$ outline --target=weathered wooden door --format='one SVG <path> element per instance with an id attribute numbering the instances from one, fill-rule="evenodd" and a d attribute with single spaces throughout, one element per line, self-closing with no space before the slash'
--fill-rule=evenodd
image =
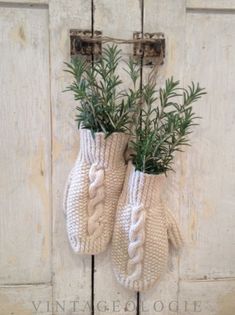
<path id="1" fill-rule="evenodd" d="M 0 2 L 0 98 L 1 104 L 0 203 L 0 315 L 57 314 L 85 314 L 173 314 L 234 315 L 235 308 L 235 151 L 233 143 L 235 135 L 235 106 L 235 2 L 231 0 L 122 0 L 118 1 L 102 0 L 85 1 L 79 0 L 5 0 Z M 159 85 L 172 74 L 186 84 L 192 80 L 199 81 L 207 90 L 208 94 L 197 106 L 197 111 L 203 118 L 192 138 L 193 146 L 176 158 L 176 173 L 169 176 L 165 199 L 168 205 L 177 216 L 184 234 L 186 245 L 180 257 L 173 255 L 167 273 L 155 288 L 138 296 L 117 284 L 112 273 L 109 250 L 94 258 L 77 256 L 70 250 L 66 235 L 62 204 L 64 183 L 78 151 L 78 135 L 76 125 L 73 120 L 75 104 L 71 95 L 64 95 L 62 91 L 70 79 L 63 71 L 63 62 L 69 60 L 69 29 L 101 30 L 107 36 L 130 39 L 134 31 L 151 32 L 164 32 L 166 39 L 166 59 L 159 73 Z M 127 55 L 132 53 L 132 45 L 125 45 L 122 52 Z M 143 80 L 150 69 L 144 67 Z"/>

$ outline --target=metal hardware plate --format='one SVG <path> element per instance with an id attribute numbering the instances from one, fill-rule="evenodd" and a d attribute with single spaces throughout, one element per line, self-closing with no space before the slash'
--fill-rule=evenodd
<path id="1" fill-rule="evenodd" d="M 102 49 L 102 45 L 101 41 L 96 41 L 96 38 L 100 38 L 102 36 L 102 32 L 100 31 L 94 31 L 93 35 L 92 32 L 88 30 L 81 30 L 71 29 L 70 32 L 70 53 L 71 57 L 78 56 L 76 55 L 81 55 L 85 56 L 88 61 L 92 61 L 92 56 L 96 59 L 100 57 L 101 55 Z"/>
<path id="2" fill-rule="evenodd" d="M 163 33 L 145 33 L 142 38 L 141 32 L 133 32 L 133 39 L 138 41 L 133 44 L 133 55 L 134 59 L 139 60 L 141 57 L 143 60 L 143 65 L 153 65 L 157 63 L 163 64 L 164 59 L 165 55 L 165 38 Z M 71 57 L 82 55 L 86 57 L 87 61 L 97 60 L 102 54 L 102 40 L 101 42 L 102 35 L 102 31 L 96 31 L 95 30 L 93 34 L 90 30 L 84 30 L 70 29 L 70 53 Z M 144 38 L 144 42 L 140 41 Z"/>
<path id="3" fill-rule="evenodd" d="M 133 37 L 133 39 L 142 39 L 146 40 L 146 42 L 134 43 L 133 51 L 133 55 L 135 59 L 143 58 L 143 64 L 146 65 L 153 65 L 157 63 L 161 57 L 161 64 L 163 64 L 163 60 L 165 57 L 165 38 L 163 33 L 144 33 L 143 38 L 141 32 L 134 32 Z"/>

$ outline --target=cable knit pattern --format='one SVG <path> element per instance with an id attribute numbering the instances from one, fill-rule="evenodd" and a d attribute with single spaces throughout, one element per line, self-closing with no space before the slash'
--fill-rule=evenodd
<path id="1" fill-rule="evenodd" d="M 96 231 L 96 235 L 100 234 L 102 231 L 100 220 L 103 214 L 104 208 L 104 200 L 105 196 L 104 191 L 104 169 L 102 168 L 98 168 L 96 164 L 92 164 L 92 165 L 89 172 L 89 178 L 90 182 L 89 189 L 88 212 L 89 217 L 88 218 L 88 234 L 93 235 Z"/>
<path id="2" fill-rule="evenodd" d="M 144 251 L 143 247 L 145 240 L 145 213 L 144 209 L 142 205 L 136 205 L 132 207 L 132 212 L 131 225 L 129 235 L 129 244 L 128 248 L 129 260 L 128 262 L 129 276 L 128 278 L 131 280 L 136 280 L 140 279 L 142 271 L 142 263 L 144 255 Z"/>
<path id="3" fill-rule="evenodd" d="M 182 245 L 182 240 L 179 229 L 175 220 L 170 212 L 163 207 L 160 197 L 165 175 L 152 175 L 143 173 L 135 170 L 134 166 L 129 162 L 125 181 L 118 205 L 112 243 L 112 260 L 113 268 L 116 278 L 121 284 L 130 289 L 136 291 L 144 291 L 153 286 L 164 272 L 167 266 L 168 250 L 168 238 L 177 249 Z"/>
<path id="4" fill-rule="evenodd" d="M 96 254 L 105 250 L 112 236 L 113 226 L 116 208 L 123 184 L 126 167 L 124 159 L 124 153 L 126 149 L 129 137 L 122 133 L 114 133 L 105 139 L 105 133 L 95 133 L 94 138 L 89 130 L 85 129 L 80 129 L 80 150 L 66 187 L 65 196 L 65 206 L 67 230 L 69 240 L 72 248 L 76 253 L 89 254 Z"/>

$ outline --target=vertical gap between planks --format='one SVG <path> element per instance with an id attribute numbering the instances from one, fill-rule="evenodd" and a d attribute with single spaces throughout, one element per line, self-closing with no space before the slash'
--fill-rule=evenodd
<path id="1" fill-rule="evenodd" d="M 143 40 L 144 32 L 144 0 L 141 0 L 141 37 Z M 142 90 L 143 82 L 143 52 L 140 60 L 141 67 L 140 68 L 140 87 Z"/>
<path id="2" fill-rule="evenodd" d="M 92 38 L 94 35 L 94 0 L 91 0 L 91 26 Z M 93 55 L 92 57 L 92 62 L 93 60 Z"/>
<path id="3" fill-rule="evenodd" d="M 51 7 L 47 6 L 47 12 L 48 16 L 47 20 L 48 24 L 48 54 L 49 70 L 48 68 L 49 74 L 49 110 L 50 120 L 49 118 L 50 124 L 50 195 L 50 213 L 51 213 L 50 217 L 51 223 L 50 222 L 51 234 L 51 267 L 50 265 L 51 271 L 51 301 L 53 304 L 54 296 L 54 253 L 53 249 L 54 243 L 53 222 L 54 218 L 54 204 L 53 195 L 54 197 L 53 190 L 53 173 L 54 175 L 53 169 L 54 165 L 53 160 L 53 149 L 54 151 L 53 134 L 54 129 L 53 126 L 53 117 L 52 96 L 52 72 L 51 63 L 52 59 L 51 46 L 51 38 L 50 17 L 50 8 Z"/>
<path id="4" fill-rule="evenodd" d="M 140 59 L 140 90 L 142 93 L 143 81 L 143 64 L 144 48 L 141 56 Z M 141 5 L 140 3 L 141 9 L 141 37 L 143 40 L 144 24 L 144 0 L 141 0 Z M 142 124 L 142 114 L 141 107 L 138 119 L 138 122 L 141 126 Z M 140 104 L 140 107 L 142 106 L 142 101 Z M 139 292 L 138 294 L 137 292 L 137 298 L 138 296 Z"/>
<path id="5" fill-rule="evenodd" d="M 141 37 L 143 40 L 144 34 L 144 0 L 141 0 Z M 143 56 L 144 52 L 143 51 L 140 63 L 140 88 L 142 92 L 143 84 Z M 140 292 L 137 292 L 136 297 L 136 315 L 140 315 Z M 142 114 L 140 111 L 140 120 L 142 115 Z M 142 107 L 142 102 L 141 105 Z"/>
<path id="6" fill-rule="evenodd" d="M 94 280 L 95 264 L 95 257 L 93 254 L 91 257 L 91 315 L 94 315 L 94 287 L 95 289 Z"/>
<path id="7" fill-rule="evenodd" d="M 136 303 L 136 315 L 140 315 L 140 294 L 141 293 L 137 292 Z"/>
<path id="8" fill-rule="evenodd" d="M 95 280 L 94 274 L 95 272 L 95 257 L 93 254 L 91 257 L 91 315 L 93 315 L 95 314 L 94 307 L 94 301 L 95 295 L 94 297 L 95 283 L 94 284 Z M 94 35 L 94 0 L 91 0 L 91 28 L 92 38 Z M 94 63 L 94 56 L 92 53 L 92 67 Z"/>
<path id="9" fill-rule="evenodd" d="M 187 15 L 186 0 L 184 3 L 184 14 L 182 18 L 183 20 L 183 38 L 184 40 L 182 44 L 183 48 L 182 49 L 182 57 L 181 64 L 183 71 L 181 74 L 181 78 L 179 79 L 183 82 L 183 87 L 185 87 L 185 77 L 186 57 L 187 52 L 186 43 L 186 21 Z M 181 274 L 181 255 L 177 255 L 177 271 L 178 275 L 177 284 L 177 302 L 179 305 L 180 300 L 181 278 L 180 272 Z M 183 157 L 181 154 L 180 159 L 180 167 L 181 171 L 179 175 L 180 179 L 180 181 L 183 177 Z M 179 210 L 178 214 L 179 216 L 179 223 L 180 223 L 182 216 L 182 210 L 181 212 L 182 206 L 182 198 L 181 196 L 179 203 Z M 177 307 L 177 315 L 180 315 L 180 311 Z M 181 225 L 183 228 L 182 224 Z"/>

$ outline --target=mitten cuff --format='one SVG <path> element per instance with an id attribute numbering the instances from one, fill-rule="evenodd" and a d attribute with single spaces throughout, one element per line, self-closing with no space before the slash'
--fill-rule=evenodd
<path id="1" fill-rule="evenodd" d="M 123 154 L 127 146 L 129 138 L 128 134 L 122 133 L 116 133 L 118 132 L 113 133 L 107 137 L 103 132 L 99 132 L 92 134 L 90 130 L 80 128 L 80 154 L 79 156 L 81 160 L 90 164 L 94 163 L 98 166 L 104 168 L 117 166 L 124 163 L 124 159 Z"/>
<path id="2" fill-rule="evenodd" d="M 69 237 L 70 244 L 74 252 L 79 254 L 88 255 L 95 255 L 101 253 L 106 250 L 108 244 L 108 240 L 103 237 L 102 236 L 97 238 L 93 237 L 85 237 L 81 238 L 76 235 L 74 236 Z"/>
<path id="3" fill-rule="evenodd" d="M 130 162 L 129 163 L 128 167 L 129 175 L 129 180 L 128 184 L 129 194 L 129 200 L 130 204 L 145 204 L 145 206 L 148 206 L 153 198 L 158 198 L 160 197 L 161 189 L 162 186 L 165 178 L 165 174 L 155 175 L 149 174 L 136 170 L 134 165 Z"/>

